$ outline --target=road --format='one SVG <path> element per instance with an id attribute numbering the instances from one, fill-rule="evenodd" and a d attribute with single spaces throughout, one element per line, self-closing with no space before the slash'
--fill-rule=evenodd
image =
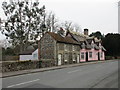
<path id="1" fill-rule="evenodd" d="M 28 74 L 16 76 L 4 78 L 2 80 L 3 84 L 3 88 L 118 88 L 118 61 L 106 61 L 108 62 L 93 64 L 84 65 L 82 66 L 72 67 L 61 69 L 54 70 L 42 72 Z"/>

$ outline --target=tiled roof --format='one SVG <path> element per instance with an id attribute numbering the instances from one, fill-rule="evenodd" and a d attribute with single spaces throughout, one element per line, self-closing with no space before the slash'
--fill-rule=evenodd
<path id="1" fill-rule="evenodd" d="M 94 46 L 94 47 L 97 51 L 98 50 L 100 49 L 99 45 L 98 47 L 96 43 Z"/>
<path id="2" fill-rule="evenodd" d="M 94 37 L 90 37 L 87 35 L 82 34 L 77 32 L 71 31 L 69 29 L 68 33 L 70 33 L 70 34 L 76 41 L 81 43 L 81 47 L 82 48 L 90 49 L 94 47 L 97 51 L 98 50 L 100 49 L 99 44 L 99 42 L 102 40 L 98 40 L 98 39 Z M 93 45 L 92 46 L 92 42 L 93 40 L 95 44 Z M 104 46 L 102 49 L 105 50 Z M 85 43 L 85 45 L 82 44 L 83 43 Z"/>
<path id="3" fill-rule="evenodd" d="M 28 46 L 26 50 L 18 54 L 21 55 L 32 55 L 32 54 L 35 50 L 36 49 L 32 46 Z"/>
<path id="4" fill-rule="evenodd" d="M 102 46 L 102 50 L 105 51 L 107 50 Z"/>
<path id="5" fill-rule="evenodd" d="M 87 41 L 90 45 L 92 43 L 93 39 L 87 39 Z"/>
<path id="6" fill-rule="evenodd" d="M 48 32 L 48 34 L 52 36 L 57 42 L 67 43 L 74 44 L 79 44 L 79 43 L 70 37 L 63 37 L 60 35 L 53 32 Z"/>
<path id="7" fill-rule="evenodd" d="M 89 37 L 89 36 L 78 33 L 72 31 L 68 31 L 68 32 L 72 37 L 73 38 L 69 37 L 64 37 L 56 33 L 52 32 L 48 32 L 48 34 L 52 36 L 57 42 L 68 43 L 73 44 L 77 44 L 81 46 L 81 48 L 92 49 L 93 47 L 97 50 L 99 50 L 100 49 L 99 44 L 99 42 L 102 40 L 99 40 L 93 37 Z M 93 40 L 95 44 L 93 46 L 92 44 L 92 40 Z M 105 50 L 105 49 L 102 45 L 102 50 L 106 51 Z M 84 42 L 85 45 L 83 45 Z"/>
<path id="8" fill-rule="evenodd" d="M 18 55 L 33 55 L 31 54 L 35 51 L 33 50 L 28 50 L 24 51 Z"/>

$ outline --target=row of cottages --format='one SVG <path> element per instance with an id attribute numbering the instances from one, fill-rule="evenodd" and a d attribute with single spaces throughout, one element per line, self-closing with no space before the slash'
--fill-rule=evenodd
<path id="1" fill-rule="evenodd" d="M 84 29 L 84 34 L 77 33 L 69 30 L 65 35 L 63 28 L 57 33 L 51 32 L 47 32 L 41 39 L 39 43 L 39 50 L 38 50 L 40 57 L 39 57 L 41 61 L 49 61 L 53 64 L 51 65 L 62 65 L 67 64 L 78 63 L 88 61 L 101 60 L 105 60 L 105 49 L 101 44 L 101 40 L 96 39 L 98 38 L 90 37 L 88 35 L 88 29 Z"/>

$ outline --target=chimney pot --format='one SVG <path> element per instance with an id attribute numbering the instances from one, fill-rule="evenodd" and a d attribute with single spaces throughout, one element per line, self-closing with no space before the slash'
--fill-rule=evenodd
<path id="1" fill-rule="evenodd" d="M 84 35 L 88 35 L 88 31 L 90 31 L 88 29 L 84 29 Z"/>

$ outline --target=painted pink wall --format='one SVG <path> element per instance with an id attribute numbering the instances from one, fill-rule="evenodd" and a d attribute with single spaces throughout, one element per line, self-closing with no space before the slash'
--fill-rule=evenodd
<path id="1" fill-rule="evenodd" d="M 85 62 L 86 60 L 85 61 L 86 58 L 86 54 L 85 56 L 86 50 L 85 49 L 81 49 L 80 52 L 80 62 Z M 84 59 L 81 59 L 81 55 L 82 51 L 84 54 Z"/>
<path id="2" fill-rule="evenodd" d="M 91 49 L 93 50 L 87 50 L 88 54 L 88 61 L 91 61 L 98 60 L 98 50 L 97 50 Z M 89 52 L 92 52 L 92 58 L 89 57 Z"/>
<path id="3" fill-rule="evenodd" d="M 100 49 L 99 51 L 100 53 L 100 60 L 105 60 L 105 52 Z M 101 57 L 101 51 L 103 53 L 103 57 Z"/>
<path id="4" fill-rule="evenodd" d="M 98 60 L 98 51 L 100 54 L 100 60 L 105 60 L 105 55 L 104 51 L 100 50 L 90 49 L 92 50 L 81 49 L 80 52 L 80 62 L 85 62 L 86 60 L 86 52 L 88 52 L 88 61 L 93 61 Z M 82 51 L 84 54 L 84 59 L 81 59 L 81 55 Z M 89 57 L 89 52 L 92 52 L 92 58 Z M 103 53 L 103 57 L 101 59 L 101 51 Z"/>

